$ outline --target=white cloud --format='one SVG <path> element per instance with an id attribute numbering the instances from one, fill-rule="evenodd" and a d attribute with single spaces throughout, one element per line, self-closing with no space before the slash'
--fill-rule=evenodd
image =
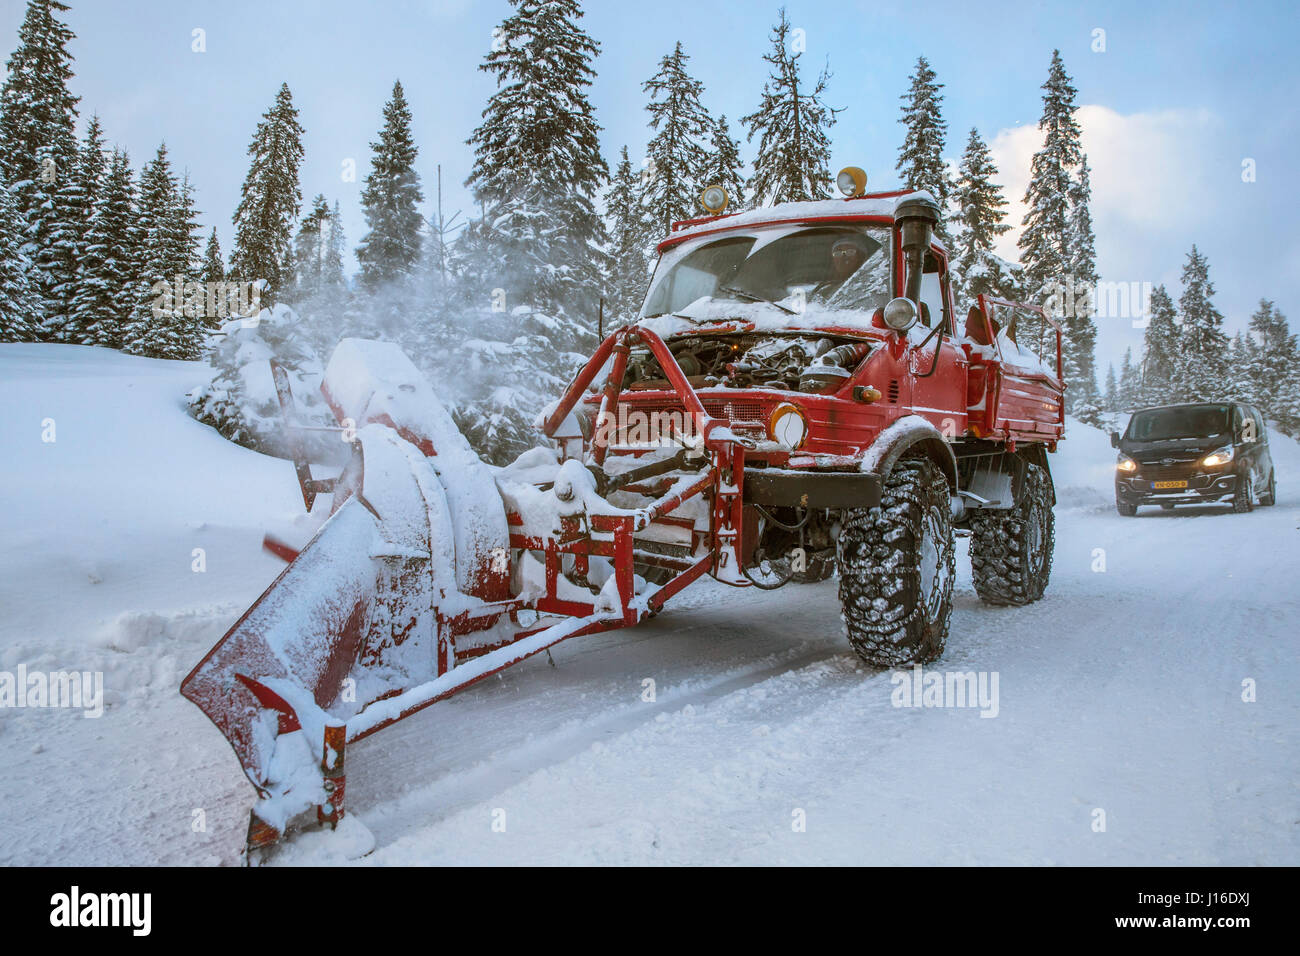
<path id="1" fill-rule="evenodd" d="M 1103 281 L 1165 283 L 1176 300 L 1179 293 L 1177 281 L 1186 254 L 1193 242 L 1207 242 L 1209 225 L 1233 212 L 1225 178 L 1221 119 L 1205 109 L 1177 109 L 1125 115 L 1103 106 L 1087 104 L 1076 111 L 1091 172 L 1091 210 L 1096 238 L 1098 270 Z M 998 253 L 1018 260 L 1017 241 L 1026 209 L 1023 199 L 1029 181 L 1031 160 L 1044 141 L 1036 123 L 998 131 L 989 144 L 1008 203 L 1007 220 L 1014 228 L 1000 239 Z M 1141 331 L 1132 328 L 1130 320 L 1103 320 L 1099 322 L 1098 361 L 1101 371 L 1127 347 L 1140 348 Z"/>

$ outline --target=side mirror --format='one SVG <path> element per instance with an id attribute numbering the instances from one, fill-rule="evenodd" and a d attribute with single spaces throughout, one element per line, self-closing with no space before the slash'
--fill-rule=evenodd
<path id="1" fill-rule="evenodd" d="M 1111 431 L 1109 436 L 1112 448 L 1119 448 L 1120 444 L 1120 434 L 1116 431 Z"/>

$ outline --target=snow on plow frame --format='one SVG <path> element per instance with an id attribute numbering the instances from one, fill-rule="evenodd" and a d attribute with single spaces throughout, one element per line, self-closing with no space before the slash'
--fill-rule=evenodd
<path id="1" fill-rule="evenodd" d="M 468 467 L 465 443 L 421 375 L 396 346 L 345 339 L 332 359 L 321 389 L 339 421 L 359 429 L 353 461 L 334 482 L 314 481 L 300 453 L 295 464 L 308 508 L 316 490 L 334 490 L 334 512 L 301 552 L 267 543 L 290 564 L 182 682 L 181 693 L 201 708 L 228 740 L 260 797 L 251 814 L 244 856 L 281 840 L 292 822 L 315 807 L 317 823 L 336 827 L 344 815 L 345 747 L 569 638 L 630 626 L 658 612 L 667 600 L 707 572 L 741 586 L 743 446 L 720 419 L 711 417 L 665 343 L 654 331 L 630 325 L 607 336 L 544 421 L 543 433 L 555 439 L 606 363 L 612 365 L 601 396 L 598 422 L 615 413 L 632 345 L 644 345 L 654 354 L 703 440 L 696 470 L 658 491 L 637 482 L 666 472 L 661 464 L 633 470 L 621 487 L 654 499 L 642 509 L 587 513 L 581 501 L 573 514 L 560 514 L 553 534 L 530 533 L 528 517 L 498 498 L 514 560 L 541 554 L 545 589 L 534 596 L 509 596 L 481 553 L 453 553 L 449 494 L 429 481 L 441 454 Z M 422 625 L 435 648 L 428 681 L 384 691 L 347 719 L 329 713 L 349 675 L 370 656 L 376 618 L 405 621 L 403 635 Z M 693 531 L 690 558 L 636 551 L 633 535 L 656 523 L 683 526 L 671 512 L 700 495 L 710 499 L 708 532 Z M 396 387 L 426 404 L 414 418 L 373 382 L 353 395 L 331 393 L 331 372 L 344 347 L 363 355 L 364 372 L 407 379 Z M 611 562 L 617 607 L 560 595 L 564 561 L 584 580 L 594 556 Z M 676 573 L 666 582 L 637 595 L 633 567 L 640 560 Z M 496 628 L 505 621 L 517 629 L 502 640 L 457 651 L 456 638 Z M 364 477 L 375 462 L 407 480 L 373 494 Z M 434 584 L 440 563 L 451 562 L 462 581 L 454 595 Z M 598 428 L 589 450 L 598 467 L 609 452 L 608 433 Z M 384 570 L 400 563 L 402 586 L 384 590 Z M 563 619 L 542 627 L 520 621 L 524 611 Z M 292 411 L 286 382 L 280 396 L 287 415 Z"/>

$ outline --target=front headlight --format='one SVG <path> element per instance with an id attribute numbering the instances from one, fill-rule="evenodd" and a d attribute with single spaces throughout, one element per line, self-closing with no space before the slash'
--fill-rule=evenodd
<path id="1" fill-rule="evenodd" d="M 1118 471 L 1126 473 L 1134 473 L 1137 469 L 1137 463 L 1132 459 L 1125 455 L 1119 455 L 1116 467 Z"/>
<path id="2" fill-rule="evenodd" d="M 1202 466 L 1212 467 L 1226 464 L 1232 461 L 1234 457 L 1234 450 L 1232 446 L 1225 446 L 1209 454 L 1202 462 Z"/>
<path id="3" fill-rule="evenodd" d="M 802 446 L 807 437 L 808 427 L 803 412 L 795 405 L 788 403 L 782 403 L 775 408 L 769 420 L 768 429 L 770 438 L 794 450 Z"/>

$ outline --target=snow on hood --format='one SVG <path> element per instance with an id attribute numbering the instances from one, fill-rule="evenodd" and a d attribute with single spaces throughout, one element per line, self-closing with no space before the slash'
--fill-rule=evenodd
<path id="1" fill-rule="evenodd" d="M 810 304 L 801 312 L 791 314 L 769 303 L 750 303 L 704 296 L 676 313 L 638 320 L 637 324 L 654 332 L 662 338 L 713 331 L 724 331 L 727 324 L 743 325 L 759 332 L 802 331 L 832 328 L 843 329 L 880 336 L 884 331 L 872 324 L 873 312 L 863 310 L 829 309 L 817 304 Z"/>

